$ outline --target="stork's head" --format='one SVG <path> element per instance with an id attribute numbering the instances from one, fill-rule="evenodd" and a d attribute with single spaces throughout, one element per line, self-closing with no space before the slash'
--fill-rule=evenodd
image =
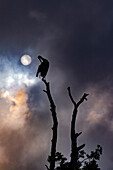
<path id="1" fill-rule="evenodd" d="M 38 59 L 40 60 L 42 58 L 39 54 Z"/>

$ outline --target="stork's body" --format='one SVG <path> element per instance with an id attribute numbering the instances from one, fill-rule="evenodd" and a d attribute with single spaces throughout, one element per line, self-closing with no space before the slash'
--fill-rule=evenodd
<path id="1" fill-rule="evenodd" d="M 45 78 L 47 74 L 49 67 L 49 61 L 41 56 L 38 56 L 38 60 L 39 59 L 41 63 L 38 68 L 36 75 L 37 78 L 39 74 L 40 72 L 40 76 L 43 78 Z"/>

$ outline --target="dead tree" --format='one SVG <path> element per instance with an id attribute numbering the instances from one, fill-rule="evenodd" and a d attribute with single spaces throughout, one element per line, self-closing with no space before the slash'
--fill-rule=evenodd
<path id="1" fill-rule="evenodd" d="M 78 107 L 79 107 L 81 103 L 83 103 L 84 100 L 87 100 L 86 96 L 87 98 L 88 94 L 84 93 L 84 94 L 81 99 L 80 99 L 78 103 L 76 103 L 71 94 L 71 92 L 70 87 L 66 88 L 68 89 L 68 93 L 72 103 L 73 103 L 74 107 L 73 114 L 72 113 L 71 128 L 71 158 L 70 162 L 71 170 L 78 170 L 79 168 L 79 160 L 78 162 L 79 156 L 79 151 L 84 148 L 85 144 L 82 145 L 78 147 L 77 144 L 77 139 L 79 135 L 81 135 L 82 132 L 78 133 L 76 133 L 75 127 L 77 114 L 78 112 Z"/>
<path id="2" fill-rule="evenodd" d="M 49 169 L 47 165 L 45 165 L 48 170 L 54 170 L 55 168 L 55 155 L 56 151 L 57 137 L 57 130 L 58 124 L 56 111 L 56 107 L 54 103 L 53 99 L 51 95 L 49 82 L 48 82 L 44 79 L 41 80 L 45 83 L 46 87 L 46 90 L 42 90 L 47 94 L 50 104 L 50 110 L 52 114 L 53 124 L 52 131 L 53 129 L 53 136 L 51 142 L 52 142 L 51 149 L 50 162 L 49 160 L 50 164 L 50 166 Z"/>

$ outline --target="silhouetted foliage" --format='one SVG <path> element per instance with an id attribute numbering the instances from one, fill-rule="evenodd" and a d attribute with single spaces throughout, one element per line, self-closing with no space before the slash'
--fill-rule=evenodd
<path id="1" fill-rule="evenodd" d="M 90 155 L 85 153 L 84 154 L 85 159 L 83 160 L 84 162 L 83 170 L 100 170 L 100 168 L 98 166 L 97 161 L 100 159 L 100 155 L 102 155 L 102 147 L 99 145 L 97 145 L 97 147 L 95 151 L 91 151 L 91 154 Z"/>
<path id="2" fill-rule="evenodd" d="M 100 170 L 100 168 L 98 166 L 97 162 L 100 158 L 101 153 L 102 155 L 102 147 L 99 145 L 97 145 L 97 149 L 96 147 L 95 151 L 91 151 L 91 152 L 92 153 L 88 154 L 83 150 L 79 151 L 79 152 L 78 162 L 77 160 L 78 167 L 74 169 L 79 170 Z M 66 160 L 68 159 L 61 154 L 62 153 L 57 152 L 55 156 L 55 160 L 58 165 L 57 166 L 55 169 L 56 170 L 71 170 L 71 165 L 69 161 Z M 49 162 L 49 159 L 48 160 Z"/>

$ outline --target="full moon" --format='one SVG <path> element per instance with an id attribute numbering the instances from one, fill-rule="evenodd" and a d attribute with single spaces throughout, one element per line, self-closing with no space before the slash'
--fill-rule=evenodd
<path id="1" fill-rule="evenodd" d="M 29 65 L 31 62 L 31 57 L 28 55 L 23 55 L 21 58 L 21 63 L 24 65 Z"/>

